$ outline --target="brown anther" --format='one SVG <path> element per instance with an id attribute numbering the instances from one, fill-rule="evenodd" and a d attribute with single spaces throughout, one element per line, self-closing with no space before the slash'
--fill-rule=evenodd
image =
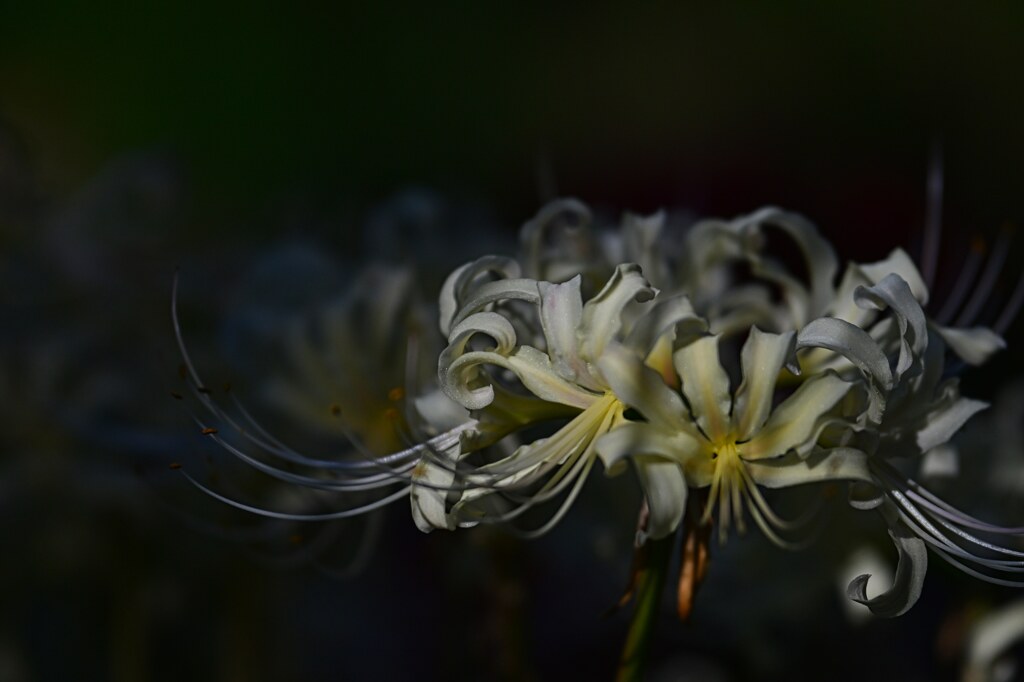
<path id="1" fill-rule="evenodd" d="M 170 471 L 171 470 L 179 470 L 181 469 L 183 465 L 181 463 L 177 462 L 172 462 L 169 466 Z"/>
<path id="2" fill-rule="evenodd" d="M 385 417 L 390 420 L 395 420 L 399 418 L 399 412 L 394 408 L 387 408 L 384 412 Z"/>
<path id="3" fill-rule="evenodd" d="M 684 517 L 683 544 L 677 594 L 677 612 L 681 620 L 685 622 L 692 612 L 696 594 L 706 575 L 709 562 L 709 549 L 712 525 L 700 523 L 699 509 L 708 503 L 706 499 L 701 503 L 691 505 Z M 706 497 L 707 491 L 701 491 L 700 497 Z"/>
<path id="4" fill-rule="evenodd" d="M 291 545 L 295 546 L 300 545 L 305 541 L 304 536 L 300 534 L 293 534 L 289 536 L 288 541 Z"/>
<path id="5" fill-rule="evenodd" d="M 175 399 L 176 400 L 183 400 L 183 396 L 181 394 L 174 391 L 170 392 L 171 397 Z"/>
<path id="6" fill-rule="evenodd" d="M 394 387 L 388 391 L 387 396 L 389 400 L 393 402 L 397 402 L 403 399 L 405 395 L 404 389 L 400 387 Z"/>
<path id="7" fill-rule="evenodd" d="M 628 582 L 619 600 L 604 613 L 602 617 L 609 617 L 628 604 L 635 594 L 641 573 L 645 570 L 649 561 L 649 547 L 648 543 L 640 544 L 635 542 L 633 557 L 630 569 Z M 638 516 L 637 529 L 637 539 L 646 531 L 650 515 L 648 503 L 644 499 Z"/>
<path id="8" fill-rule="evenodd" d="M 332 416 L 336 417 L 340 416 L 342 411 L 340 405 L 335 403 L 331 404 L 329 409 Z"/>
<path id="9" fill-rule="evenodd" d="M 201 434 L 204 435 L 210 435 L 218 433 L 218 429 L 211 427 L 206 427 L 201 430 Z"/>

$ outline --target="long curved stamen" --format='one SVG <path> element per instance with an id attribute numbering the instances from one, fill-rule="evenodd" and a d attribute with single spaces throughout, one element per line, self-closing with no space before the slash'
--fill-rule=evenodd
<path id="1" fill-rule="evenodd" d="M 384 455 L 375 454 L 365 446 L 362 441 L 348 426 L 344 419 L 339 419 L 339 427 L 347 440 L 363 459 L 342 461 L 311 458 L 296 451 L 272 435 L 254 418 L 237 397 L 233 395 L 232 401 L 252 430 L 262 436 L 275 447 L 260 444 L 264 449 L 285 460 L 299 465 L 338 470 L 363 469 L 388 471 L 388 466 L 394 464 L 405 464 L 407 460 L 421 456 L 424 448 L 444 449 L 450 446 L 451 437 L 456 437 L 464 431 L 471 429 L 475 426 L 475 421 L 470 420 L 432 438 L 409 444 L 405 449 Z M 338 417 L 344 416 L 339 412 Z"/>
<path id="2" fill-rule="evenodd" d="M 762 514 L 762 510 L 755 504 L 749 490 L 745 488 L 744 492 L 748 500 L 749 509 L 751 516 L 762 532 L 772 543 L 781 548 L 797 550 L 800 546 L 784 539 L 779 536 L 776 531 L 766 520 Z"/>
<path id="3" fill-rule="evenodd" d="M 983 306 L 987 303 L 1005 263 L 1009 250 L 1012 232 L 1004 228 L 999 234 L 982 275 L 969 300 L 957 318 L 955 325 L 959 327 L 973 326 Z"/>
<path id="4" fill-rule="evenodd" d="M 1010 587 L 1024 587 L 1024 580 L 1012 580 L 986 574 L 971 565 L 959 559 L 963 559 L 968 562 L 1003 572 L 1024 572 L 1024 568 L 1005 565 L 993 565 L 993 561 L 987 561 L 982 558 L 965 551 L 941 537 L 936 538 L 914 521 L 913 516 L 908 517 L 901 508 L 900 515 L 901 520 L 906 523 L 909 529 L 927 543 L 929 547 L 947 562 L 961 570 L 973 576 L 990 583 Z"/>
<path id="5" fill-rule="evenodd" d="M 974 241 L 951 289 L 941 309 L 935 318 L 941 325 L 948 325 L 954 318 L 970 291 L 984 258 L 985 243 L 978 237 Z"/>
<path id="6" fill-rule="evenodd" d="M 265 509 L 251 505 L 221 494 L 200 482 L 183 469 L 182 474 L 196 487 L 210 496 L 233 507 L 265 517 L 293 521 L 328 521 L 354 517 L 371 512 L 408 496 L 411 490 L 411 486 L 407 486 L 390 495 L 363 506 L 339 511 L 319 514 L 298 514 L 279 512 Z"/>
<path id="7" fill-rule="evenodd" d="M 176 340 L 191 382 L 190 386 L 198 401 L 218 419 L 251 443 L 266 452 L 292 464 L 353 475 L 349 480 L 328 480 L 294 473 L 267 463 L 245 452 L 206 427 L 202 420 L 193 415 L 196 422 L 233 456 L 261 472 L 284 482 L 308 488 L 339 492 L 353 492 L 373 490 L 413 482 L 417 460 L 430 459 L 431 454 L 453 447 L 462 432 L 475 427 L 474 419 L 433 438 L 395 453 L 379 456 L 368 451 L 358 438 L 343 425 L 347 438 L 364 457 L 362 461 L 339 461 L 308 457 L 287 446 L 267 431 L 251 414 L 236 396 L 231 396 L 234 407 L 242 419 L 241 423 L 210 397 L 185 345 L 177 310 L 178 277 L 176 272 L 172 292 L 172 318 Z M 262 515 L 295 520 L 327 520 L 365 513 L 398 499 L 402 496 L 397 492 L 366 506 L 333 514 L 314 516 L 307 515 L 288 517 L 264 510 L 256 511 Z M 481 480 L 467 486 L 437 486 L 428 482 L 415 481 L 420 487 L 453 491 L 484 487 Z M 200 484 L 200 489 L 238 508 L 253 510 L 259 509 L 228 498 Z M 438 466 L 447 466 L 446 458 L 436 457 Z M 195 485 L 195 479 L 186 474 Z"/>
<path id="8" fill-rule="evenodd" d="M 587 441 L 580 441 L 572 446 L 572 451 L 568 454 L 568 458 L 561 463 L 553 461 L 543 461 L 531 474 L 512 480 L 505 480 L 505 477 L 493 477 L 488 480 L 473 474 L 472 479 L 487 481 L 480 488 L 501 493 L 502 497 L 522 505 L 515 510 L 491 517 L 484 522 L 500 522 L 513 519 L 534 505 L 557 496 L 574 477 L 578 470 L 576 465 L 581 461 L 588 445 Z M 514 491 L 529 488 L 556 469 L 555 473 L 548 479 L 540 490 L 534 495 L 516 495 Z"/>
<path id="9" fill-rule="evenodd" d="M 472 424 L 463 424 L 435 437 L 426 443 L 421 443 L 386 458 L 410 460 L 392 467 L 375 466 L 357 476 L 346 479 L 327 479 L 304 476 L 287 471 L 256 458 L 230 443 L 214 431 L 209 436 L 235 457 L 262 472 L 283 481 L 312 488 L 340 491 L 370 490 L 401 483 L 411 483 L 414 479 L 412 472 L 419 461 L 425 459 L 430 460 L 430 455 L 454 446 L 462 432 L 470 428 Z M 290 450 L 280 457 L 288 462 L 328 471 L 339 469 L 346 473 L 347 468 L 330 467 L 334 462 L 306 458 L 298 455 L 288 456 Z M 205 427 L 205 423 L 193 414 L 194 419 L 200 427 Z M 421 487 L 434 487 L 430 483 L 422 482 Z M 438 462 L 442 462 L 444 458 L 438 457 Z M 445 490 L 454 489 L 445 486 Z"/>
<path id="10" fill-rule="evenodd" d="M 585 465 L 582 472 L 578 475 L 576 484 L 569 493 L 562 505 L 550 520 L 545 524 L 539 528 L 529 531 L 513 531 L 522 536 L 522 537 L 530 539 L 539 537 L 547 533 L 562 520 L 578 496 L 583 486 L 596 459 L 595 457 L 589 457 L 585 459 Z"/>
<path id="11" fill-rule="evenodd" d="M 742 474 L 744 466 L 737 452 L 735 443 L 731 442 L 720 446 L 713 453 L 714 469 L 709 493 L 701 523 L 708 523 L 711 519 L 712 512 L 717 505 L 719 516 L 718 521 L 719 542 L 724 543 L 727 539 L 729 528 L 735 516 L 736 526 L 741 532 L 745 532 L 742 500 L 745 484 Z"/>
<path id="12" fill-rule="evenodd" d="M 1024 586 L 1024 579 L 1016 581 L 985 574 L 971 565 L 1003 573 L 1024 573 L 1024 553 L 992 544 L 974 536 L 941 517 L 932 519 L 895 485 L 885 493 L 896 504 L 901 518 L 913 532 L 924 540 L 930 547 L 951 564 L 981 579 L 1000 585 Z M 961 542 L 973 545 L 1003 557 L 1017 557 L 1013 559 L 1003 559 L 980 556 L 966 549 L 947 534 L 951 534 Z M 885 477 L 889 483 L 897 483 L 891 474 Z"/>
<path id="13" fill-rule="evenodd" d="M 938 514 L 960 525 L 984 532 L 1001 535 L 1011 535 L 1024 537 L 1024 526 L 1010 527 L 1001 526 L 981 521 L 969 515 L 943 500 L 911 478 L 905 476 L 888 463 L 875 461 L 874 465 L 878 472 L 885 476 L 888 482 L 912 498 L 917 498 L 928 503 L 930 507 L 935 508 Z"/>
<path id="14" fill-rule="evenodd" d="M 598 437 L 609 430 L 621 417 L 621 410 L 615 407 L 616 402 L 612 400 L 608 407 L 596 406 L 604 412 L 597 428 L 590 425 L 583 413 L 573 420 L 577 424 L 575 429 L 563 428 L 573 440 L 567 455 L 559 461 L 551 461 L 548 457 L 535 474 L 517 480 L 506 487 L 496 485 L 504 497 L 511 499 L 516 497 L 510 490 L 523 489 L 537 482 L 553 468 L 558 467 L 558 471 L 534 494 L 522 497 L 522 503 L 515 508 L 502 514 L 487 516 L 481 519 L 480 523 L 501 523 L 513 520 L 532 508 L 557 497 L 571 484 L 576 483 L 563 503 L 550 520 L 539 528 L 532 530 L 512 529 L 514 533 L 523 537 L 537 537 L 546 533 L 562 519 L 578 495 L 596 459 L 595 444 Z M 554 434 L 552 440 L 560 434 Z"/>
<path id="15" fill-rule="evenodd" d="M 360 469 L 377 468 L 414 455 L 410 449 L 382 457 L 371 456 L 371 461 L 336 461 L 312 460 L 286 447 L 261 427 L 236 398 L 235 404 L 249 424 L 249 430 L 243 426 L 210 397 L 209 392 L 202 388 L 204 384 L 185 345 L 177 310 L 178 276 L 175 272 L 172 292 L 171 311 L 175 337 L 188 375 L 192 380 L 191 389 L 201 404 L 205 407 L 216 417 L 258 447 L 284 458 L 296 458 L 296 464 L 306 460 L 313 466 L 343 470 L 348 469 L 356 470 Z M 263 438 L 258 438 L 253 435 L 254 431 Z"/>
<path id="16" fill-rule="evenodd" d="M 931 289 L 934 282 L 937 266 L 942 229 L 942 216 L 944 185 L 943 158 L 941 145 L 936 142 L 932 148 L 929 161 L 926 196 L 926 207 L 924 233 L 922 249 L 922 276 L 927 287 Z"/>
<path id="17" fill-rule="evenodd" d="M 303 475 L 280 469 L 251 456 L 216 434 L 209 435 L 215 442 L 241 461 L 258 471 L 284 482 L 299 485 L 303 487 L 335 492 L 372 490 L 405 482 L 400 476 L 415 467 L 415 461 L 391 473 L 350 480 L 334 480 Z M 202 422 L 196 418 L 197 423 L 202 427 Z"/>
<path id="18" fill-rule="evenodd" d="M 901 492 L 897 490 L 890 490 L 889 498 L 895 501 L 905 513 L 914 519 L 919 526 L 925 530 L 927 534 L 959 556 L 973 560 L 993 568 L 998 568 L 1002 567 L 1008 570 L 1024 570 L 1024 561 L 1004 559 L 991 559 L 980 557 L 962 548 L 935 526 L 936 523 L 963 541 L 1004 556 L 1024 557 L 1024 553 L 998 546 L 980 539 L 956 527 L 941 519 L 930 519 L 908 498 Z"/>
<path id="19" fill-rule="evenodd" d="M 1024 302 L 1024 273 L 1022 273 L 1018 280 L 1014 290 L 1004 308 L 993 327 L 994 331 L 1001 336 L 1004 336 L 1007 330 L 1016 318 Z"/>
<path id="20" fill-rule="evenodd" d="M 744 479 L 744 486 L 743 491 L 748 501 L 748 509 L 762 531 L 773 543 L 782 548 L 792 550 L 800 550 L 810 545 L 817 537 L 819 533 L 812 531 L 800 540 L 789 540 L 782 538 L 779 532 L 785 531 L 789 532 L 794 531 L 806 525 L 813 517 L 808 513 L 794 521 L 786 520 L 778 516 L 768 503 L 748 471 L 743 466 L 741 473 Z"/>

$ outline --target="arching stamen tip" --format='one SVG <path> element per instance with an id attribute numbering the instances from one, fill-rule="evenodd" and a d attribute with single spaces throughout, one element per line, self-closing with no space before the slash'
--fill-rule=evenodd
<path id="1" fill-rule="evenodd" d="M 182 469 L 183 465 L 179 462 L 174 462 L 170 463 L 168 468 L 171 470 L 176 471 Z"/>
<path id="2" fill-rule="evenodd" d="M 218 433 L 218 429 L 213 427 L 204 427 L 201 431 L 201 435 L 212 435 Z"/>
<path id="3" fill-rule="evenodd" d="M 389 401 L 393 402 L 397 402 L 401 400 L 405 397 L 405 390 L 401 387 L 394 387 L 389 390 L 387 396 Z"/>
<path id="4" fill-rule="evenodd" d="M 179 393 L 174 391 L 170 391 L 170 396 L 176 400 L 183 400 L 183 395 Z"/>

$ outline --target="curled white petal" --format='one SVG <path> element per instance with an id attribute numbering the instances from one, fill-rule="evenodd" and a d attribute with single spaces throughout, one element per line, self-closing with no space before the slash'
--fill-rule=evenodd
<path id="1" fill-rule="evenodd" d="M 577 336 L 582 314 L 582 300 L 580 291 L 581 277 L 577 276 L 562 284 L 554 284 L 539 281 L 538 286 L 541 298 L 540 309 L 540 318 L 547 345 L 547 351 L 557 372 L 568 381 L 593 385 L 593 380 L 590 376 L 586 364 L 579 355 L 579 347 Z"/>
<path id="2" fill-rule="evenodd" d="M 488 273 L 492 273 L 504 279 L 519 277 L 519 265 L 514 259 L 496 256 L 486 256 L 456 268 L 446 279 L 439 294 L 439 325 L 442 333 L 447 337 L 452 326 L 456 314 L 462 305 L 470 287 L 477 278 Z"/>
<path id="3" fill-rule="evenodd" d="M 920 372 L 921 357 L 928 344 L 927 325 L 924 313 L 906 281 L 895 274 L 890 274 L 873 287 L 858 287 L 853 294 L 857 304 L 864 308 L 873 308 L 879 310 L 891 309 L 899 330 L 899 352 L 893 377 L 898 383 L 903 375 L 913 376 Z"/>
<path id="4" fill-rule="evenodd" d="M 581 322 L 577 335 L 580 346 L 580 355 L 589 362 L 594 362 L 601 357 L 605 347 L 618 333 L 622 326 L 624 309 L 632 302 L 644 302 L 653 299 L 656 293 L 643 276 L 637 264 L 624 264 L 618 266 L 612 276 L 601 291 L 583 306 Z"/>
<path id="5" fill-rule="evenodd" d="M 899 557 L 895 578 L 892 586 L 884 592 L 872 598 L 868 598 L 867 585 L 871 574 L 863 574 L 854 579 L 847 588 L 847 594 L 850 599 L 866 606 L 877 616 L 890 618 L 901 615 L 910 609 L 920 597 L 927 568 L 927 551 L 925 542 L 911 533 L 904 524 L 897 522 L 890 528 L 889 533 L 898 552 Z"/>
<path id="6" fill-rule="evenodd" d="M 425 458 L 418 463 L 412 474 L 412 485 L 410 489 L 410 500 L 413 519 L 418 529 L 425 533 L 436 529 L 451 530 L 455 528 L 454 518 L 447 511 L 447 498 L 455 477 L 454 468 L 460 449 L 457 443 L 451 448 L 437 452 L 437 456 L 440 462 L 434 462 Z"/>
<path id="7" fill-rule="evenodd" d="M 797 340 L 796 349 L 821 348 L 833 351 L 846 358 L 866 376 L 871 394 L 871 421 L 880 422 L 885 406 L 886 394 L 893 389 L 893 375 L 888 360 L 876 341 L 863 329 L 842 319 L 825 317 L 813 321 L 800 331 Z"/>

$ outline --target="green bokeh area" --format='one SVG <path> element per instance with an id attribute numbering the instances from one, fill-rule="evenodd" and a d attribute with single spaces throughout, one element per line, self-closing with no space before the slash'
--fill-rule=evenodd
<path id="1" fill-rule="evenodd" d="M 51 5 L 22 2 L 0 10 L 0 112 L 27 133 L 51 172 L 69 187 L 121 151 L 155 147 L 172 150 L 184 159 L 204 200 L 228 202 L 237 213 L 270 194 L 294 190 L 354 197 L 366 204 L 408 182 L 464 187 L 489 198 L 520 220 L 536 203 L 537 163 L 552 165 L 561 193 L 602 193 L 600 200 L 642 208 L 710 192 L 706 209 L 726 213 L 766 200 L 795 204 L 851 177 L 884 176 L 886 186 L 920 185 L 928 144 L 940 138 L 946 147 L 951 201 L 961 200 L 976 220 L 1010 219 L 1000 202 L 1013 195 L 1024 170 L 1024 127 L 1018 122 L 1024 98 L 1020 84 L 1022 9 L 1014 5 L 944 12 L 925 5 L 829 7 L 826 11 L 804 3 L 768 3 L 743 7 L 581 4 L 552 6 L 406 5 L 375 3 L 354 7 L 309 3 L 186 7 L 173 3 Z"/>

